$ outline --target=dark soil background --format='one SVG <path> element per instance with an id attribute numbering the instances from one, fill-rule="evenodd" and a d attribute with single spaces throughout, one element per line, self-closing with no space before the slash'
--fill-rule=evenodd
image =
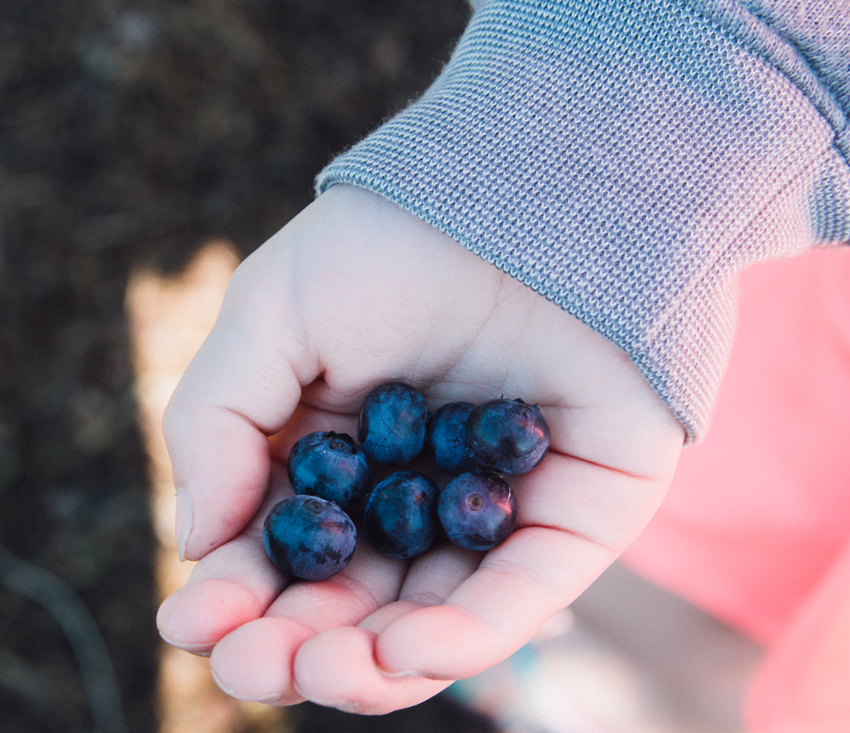
<path id="1" fill-rule="evenodd" d="M 213 238 L 229 239 L 246 255 L 312 199 L 312 178 L 334 153 L 342 150 L 422 91 L 439 70 L 469 16 L 463 0 L 0 0 L 0 545 L 10 553 L 58 576 L 85 602 L 104 636 L 115 669 L 130 731 L 156 731 L 155 684 L 159 639 L 155 629 L 154 538 L 150 516 L 146 460 L 138 424 L 123 299 L 129 271 L 141 263 L 168 273 L 179 271 L 200 245 Z M 93 725 L 82 680 L 69 643 L 52 614 L 8 583 L 0 587 L 0 729 L 5 733 L 91 730 Z M 357 718 L 303 704 L 289 718 L 298 731 L 482 731 L 486 728 L 440 699 L 379 719 Z M 0 553 L 0 569 L 8 582 L 14 559 Z"/>

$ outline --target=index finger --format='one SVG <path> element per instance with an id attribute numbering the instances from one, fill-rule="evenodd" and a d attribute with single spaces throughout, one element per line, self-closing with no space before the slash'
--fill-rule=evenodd
<path id="1" fill-rule="evenodd" d="M 533 473 L 515 479 L 520 510 L 516 530 L 498 547 L 487 553 L 478 569 L 448 596 L 442 605 L 422 608 L 395 620 L 377 636 L 374 659 L 387 674 L 428 677 L 432 679 L 454 679 L 472 676 L 502 660 L 522 646 L 552 615 L 572 602 L 625 548 L 648 521 L 664 494 L 669 476 L 643 478 L 614 471 L 571 456 L 551 453 Z"/>

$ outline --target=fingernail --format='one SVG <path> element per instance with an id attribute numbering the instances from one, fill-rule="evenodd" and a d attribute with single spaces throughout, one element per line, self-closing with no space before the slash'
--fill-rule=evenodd
<path id="1" fill-rule="evenodd" d="M 253 697 L 237 693 L 224 684 L 222 682 L 211 667 L 210 672 L 215 682 L 224 693 L 233 698 L 247 702 L 254 702 L 269 705 L 274 705 L 282 702 L 280 694 L 273 694 L 262 696 Z"/>
<path id="2" fill-rule="evenodd" d="M 163 641 L 176 648 L 201 657 L 209 657 L 211 653 L 211 644 L 189 644 L 176 641 L 159 632 L 160 636 Z"/>
<path id="3" fill-rule="evenodd" d="M 303 699 L 323 707 L 336 708 L 343 712 L 352 713 L 359 713 L 361 710 L 361 704 L 357 702 L 349 700 L 327 700 L 309 696 L 300 690 L 296 682 L 293 681 L 292 686 L 294 691 Z"/>
<path id="4" fill-rule="evenodd" d="M 384 675 L 393 678 L 421 677 L 425 677 L 421 672 L 413 670 L 407 670 L 399 672 L 391 672 L 379 667 L 380 672 Z"/>
<path id="5" fill-rule="evenodd" d="M 354 701 L 343 700 L 332 704 L 332 706 L 343 712 L 355 714 L 361 712 L 361 704 Z"/>
<path id="6" fill-rule="evenodd" d="M 185 490 L 178 490 L 176 494 L 176 535 L 178 554 L 180 561 L 184 561 L 185 555 L 186 545 L 193 527 L 193 509 L 191 499 Z"/>

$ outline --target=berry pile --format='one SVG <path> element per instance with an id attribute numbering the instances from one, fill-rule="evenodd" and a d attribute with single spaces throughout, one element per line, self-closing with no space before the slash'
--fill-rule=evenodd
<path id="1" fill-rule="evenodd" d="M 517 512 L 516 498 L 501 474 L 515 475 L 528 472 L 539 464 L 550 445 L 549 429 L 538 407 L 519 400 L 495 399 L 477 406 L 466 402 L 449 402 L 430 416 L 424 398 L 411 386 L 395 382 L 380 386 L 368 394 L 361 407 L 358 432 L 359 447 L 350 436 L 329 431 L 310 433 L 297 441 L 290 452 L 287 471 L 295 495 L 276 504 L 265 518 L 263 536 L 265 549 L 274 564 L 284 572 L 306 580 L 322 580 L 342 570 L 353 556 L 357 538 L 356 527 L 346 512 L 366 497 L 362 528 L 376 551 L 393 558 L 410 559 L 426 551 L 441 531 L 454 544 L 476 551 L 489 550 L 504 541 L 514 528 Z M 430 478 L 414 470 L 400 469 L 370 489 L 370 460 L 379 464 L 402 467 L 424 452 L 436 465 L 455 476 L 441 491 Z"/>

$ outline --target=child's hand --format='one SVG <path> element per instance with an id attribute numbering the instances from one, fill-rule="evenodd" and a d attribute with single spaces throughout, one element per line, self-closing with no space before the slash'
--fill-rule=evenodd
<path id="1" fill-rule="evenodd" d="M 645 526 L 669 484 L 684 436 L 681 427 L 622 351 L 551 303 L 420 220 L 374 194 L 348 186 L 334 186 L 241 265 L 230 284 L 219 319 L 176 390 L 166 414 L 165 429 L 178 489 L 178 540 L 187 558 L 200 559 L 188 584 L 165 601 L 158 618 L 161 633 L 171 644 L 211 657 L 212 670 L 223 689 L 236 697 L 286 705 L 304 699 L 362 713 L 383 713 L 426 700 L 456 678 L 470 676 L 502 660 L 526 642 L 546 620 L 580 594 Z M 540 404 L 552 432 L 552 450 L 534 472 L 510 479 L 519 503 L 518 527 L 503 545 L 485 554 L 440 545 L 412 562 L 387 559 L 363 542 L 345 571 L 323 582 L 290 584 L 266 559 L 260 536 L 264 510 L 290 491 L 282 465 L 293 442 L 307 432 L 330 428 L 355 435 L 359 404 L 371 387 L 400 379 L 420 388 L 432 409 L 452 400 L 480 401 L 502 395 Z"/>

